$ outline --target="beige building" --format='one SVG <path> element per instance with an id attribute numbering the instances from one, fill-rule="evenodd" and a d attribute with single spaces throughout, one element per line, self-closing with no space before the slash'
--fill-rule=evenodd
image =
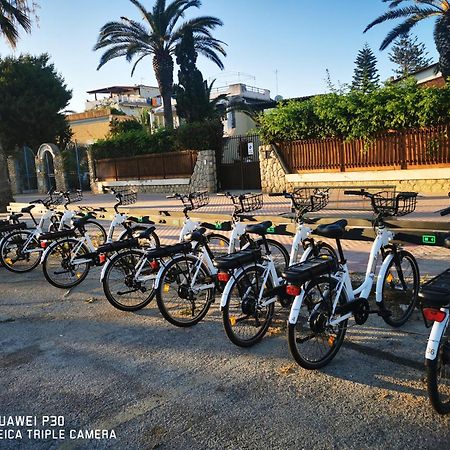
<path id="1" fill-rule="evenodd" d="M 106 108 L 102 109 L 95 109 L 88 111 L 68 115 L 67 118 L 71 129 L 73 133 L 73 137 L 72 139 L 81 145 L 90 145 L 98 140 L 106 137 L 110 131 L 110 125 L 113 119 L 121 121 L 130 119 L 130 116 L 119 115 L 115 115 L 110 108 Z"/>

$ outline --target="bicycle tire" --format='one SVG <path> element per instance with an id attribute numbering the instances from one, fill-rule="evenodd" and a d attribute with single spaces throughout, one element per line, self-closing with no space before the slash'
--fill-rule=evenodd
<path id="1" fill-rule="evenodd" d="M 261 317 L 256 304 L 257 299 L 259 295 L 261 284 L 258 282 L 264 273 L 264 268 L 260 266 L 249 266 L 236 278 L 232 282 L 222 313 L 223 323 L 226 334 L 232 343 L 241 347 L 250 347 L 260 342 L 266 333 L 272 321 L 274 313 L 274 301 L 267 305 Z M 268 280 L 265 287 L 266 290 L 271 289 L 272 283 Z M 257 327 L 256 332 L 249 331 Z M 243 328 L 244 325 L 248 325 L 248 328 Z M 261 323 L 261 318 L 264 319 Z"/>
<path id="2" fill-rule="evenodd" d="M 80 284 L 87 276 L 90 270 L 91 263 L 87 262 L 76 265 L 69 262 L 72 257 L 72 252 L 75 247 L 79 245 L 80 241 L 75 238 L 65 238 L 51 244 L 46 254 L 42 263 L 43 272 L 44 276 L 49 283 L 54 286 L 61 289 L 65 289 L 74 287 Z M 83 243 L 80 248 L 78 255 L 81 257 L 85 254 L 89 253 L 87 246 Z M 63 282 L 64 277 L 59 277 L 59 275 L 65 275 L 68 282 Z"/>
<path id="3" fill-rule="evenodd" d="M 230 240 L 226 236 L 216 233 L 211 233 L 206 236 L 207 237 L 208 245 L 214 257 L 222 256 L 228 253 L 229 244 Z"/>
<path id="4" fill-rule="evenodd" d="M 9 233 L 1 240 L 0 251 L 0 257 L 1 265 L 11 272 L 16 273 L 26 273 L 31 271 L 39 265 L 42 251 L 38 240 L 34 237 L 31 242 L 33 246 L 30 252 L 25 255 L 22 254 L 22 249 L 25 242 L 33 235 L 33 231 L 24 229 L 20 230 L 15 230 Z M 27 263 L 24 267 L 19 265 L 20 262 Z M 30 258 L 35 254 L 34 260 Z"/>
<path id="5" fill-rule="evenodd" d="M 89 236 L 94 247 L 97 248 L 102 245 L 106 243 L 107 238 L 107 234 L 105 228 L 97 221 L 90 219 L 86 221 L 86 222 L 84 227 L 87 235 Z"/>
<path id="6" fill-rule="evenodd" d="M 402 284 L 403 284 L 398 274 L 398 269 L 392 270 L 396 263 L 394 257 L 388 266 L 384 274 L 379 276 L 383 276 L 382 301 L 382 308 L 391 314 L 382 316 L 385 322 L 393 327 L 399 327 L 406 323 L 411 316 L 417 303 L 418 292 L 420 283 L 419 270 L 416 260 L 412 254 L 404 250 L 400 250 L 398 254 L 401 266 L 403 261 L 407 261 L 412 272 L 406 271 L 406 281 L 412 279 L 413 284 L 411 289 L 407 288 L 406 292 Z M 402 266 L 403 275 L 405 278 L 405 271 Z M 399 288 L 403 289 L 403 294 L 402 296 Z"/>
<path id="7" fill-rule="evenodd" d="M 278 272 L 282 271 L 289 266 L 290 256 L 284 245 L 279 242 L 275 240 L 270 238 L 266 238 L 267 243 L 271 252 L 272 257 Z M 260 246 L 264 251 L 265 247 L 264 246 L 263 239 L 259 239 L 256 241 L 256 245 Z"/>
<path id="8" fill-rule="evenodd" d="M 438 349 L 438 353 L 435 359 L 431 360 L 426 359 L 426 366 L 427 388 L 430 401 L 435 411 L 442 415 L 450 413 L 450 354 L 449 329 L 447 325 L 447 330 L 442 334 Z M 446 387 L 442 386 L 442 382 L 446 382 Z"/>
<path id="9" fill-rule="evenodd" d="M 150 291 L 144 286 L 132 285 L 134 279 L 136 263 L 141 259 L 143 252 L 136 249 L 131 249 L 116 254 L 109 263 L 102 280 L 102 285 L 104 293 L 109 303 L 117 309 L 128 312 L 137 311 L 148 305 L 154 297 L 155 293 L 153 286 Z M 121 279 L 125 281 L 122 285 L 118 283 L 118 287 L 113 288 L 111 279 L 113 271 L 117 268 L 118 274 L 118 280 L 122 274 Z M 124 303 L 123 299 L 127 289 L 134 288 L 128 293 L 132 294 L 141 291 L 143 295 L 134 300 L 132 296 L 128 296 L 128 303 Z M 121 286 L 126 290 L 121 294 L 117 289 Z"/>
<path id="10" fill-rule="evenodd" d="M 199 258 L 193 255 L 180 255 L 167 263 L 158 281 L 158 286 L 156 290 L 156 298 L 158 307 L 161 313 L 166 320 L 173 325 L 180 327 L 189 327 L 195 325 L 203 319 L 207 313 L 214 298 L 214 288 L 208 288 L 204 290 L 206 296 L 197 309 L 195 294 L 186 284 L 184 280 L 190 278 L 190 275 L 186 276 L 195 265 L 199 263 Z M 207 283 L 213 282 L 206 265 L 202 264 L 199 268 L 200 282 Z M 190 296 L 192 298 L 182 298 Z"/>
<path id="11" fill-rule="evenodd" d="M 329 320 L 331 307 L 330 296 L 330 292 L 334 291 L 338 283 L 334 278 L 326 277 L 320 277 L 309 282 L 305 287 L 306 290 L 297 320 L 296 324 L 288 323 L 288 340 L 290 352 L 298 364 L 305 369 L 312 370 L 320 369 L 330 363 L 336 355 L 343 343 L 345 336 L 348 320 L 344 320 L 337 325 L 337 333 L 331 327 L 327 327 L 325 321 Z M 313 344 L 317 342 L 317 350 L 324 350 L 324 354 L 317 357 L 311 356 L 313 350 L 309 350 L 305 345 Z M 345 303 L 346 297 L 342 290 L 339 302 L 341 304 Z M 323 285 L 322 288 L 315 289 L 318 285 Z M 314 299 L 314 295 L 318 295 L 319 298 Z M 302 344 L 302 348 L 300 351 L 300 344 Z M 304 310 L 304 316 L 301 315 Z"/>

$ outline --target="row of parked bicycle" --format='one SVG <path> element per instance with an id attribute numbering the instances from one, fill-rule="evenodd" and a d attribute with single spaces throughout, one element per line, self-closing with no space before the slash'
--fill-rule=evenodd
<path id="1" fill-rule="evenodd" d="M 181 327 L 193 326 L 203 319 L 219 293 L 225 334 L 236 345 L 249 348 L 264 337 L 274 317 L 275 302 L 290 310 L 288 324 L 289 348 L 296 362 L 305 369 L 319 369 L 333 360 L 343 342 L 350 318 L 358 325 L 364 324 L 371 313 L 377 313 L 389 326 L 398 327 L 405 324 L 420 301 L 426 325 L 433 324 L 426 352 L 428 389 L 433 407 L 440 413 L 450 413 L 450 345 L 448 337 L 450 298 L 450 269 L 420 287 L 419 267 L 414 256 L 394 241 L 394 232 L 386 227 L 385 218 L 405 215 L 415 211 L 417 193 L 391 191 L 372 193 L 367 190 L 345 191 L 346 195 L 360 196 L 369 200 L 374 213 L 373 223 L 375 234 L 363 283 L 354 289 L 341 243 L 347 224 L 344 219 L 328 224 L 313 225 L 317 220 L 309 216 L 328 205 L 329 189 L 300 188 L 291 193 L 270 194 L 290 200 L 292 210 L 286 216 L 295 219 L 297 225 L 290 252 L 279 242 L 266 236 L 274 231 L 271 222 L 246 225 L 244 216 L 263 207 L 262 194 L 226 194 L 235 208 L 229 221 L 217 223 L 201 223 L 190 218 L 188 213 L 208 204 L 209 198 L 206 192 L 168 196 L 182 201 L 185 218 L 178 244 L 161 246 L 154 224 L 148 217 L 132 217 L 120 211 L 120 206 L 136 202 L 136 192 L 109 190 L 116 196 L 115 213 L 107 232 L 95 218 L 100 209 L 78 214 L 68 206 L 81 198 L 81 193 L 50 193 L 45 200 L 38 200 L 0 224 L 0 263 L 9 270 L 20 273 L 31 271 L 41 263 L 45 278 L 57 288 L 70 288 L 84 281 L 92 266 L 102 266 L 100 279 L 106 297 L 113 306 L 124 311 L 136 311 L 148 305 L 155 296 L 162 316 L 172 324 Z M 45 208 L 38 222 L 32 212 L 38 202 Z M 376 310 L 370 309 L 369 296 L 375 283 Z M 22 219 L 23 214 L 29 214 L 34 224 L 30 229 Z M 336 247 L 319 240 L 315 236 L 335 239 Z M 53 205 L 64 203 L 64 212 L 55 211 Z M 115 241 L 115 231 L 118 226 L 123 228 Z M 440 214 L 450 214 L 449 207 Z M 217 230 L 230 233 L 229 238 Z M 450 249 L 450 238 L 445 242 Z M 376 264 L 381 255 L 381 265 Z"/>

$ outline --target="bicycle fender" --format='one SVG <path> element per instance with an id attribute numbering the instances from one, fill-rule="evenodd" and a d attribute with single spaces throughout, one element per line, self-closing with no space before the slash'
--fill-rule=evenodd
<path id="1" fill-rule="evenodd" d="M 225 286 L 222 294 L 220 304 L 220 308 L 221 310 L 225 307 L 228 296 L 231 290 L 235 283 L 235 279 L 242 274 L 245 269 L 250 266 L 245 266 L 246 267 L 236 269 L 230 279 Z M 264 266 L 260 264 L 257 264 L 257 266 L 262 268 L 264 270 Z M 254 268 L 254 264 L 250 265 Z"/>
<path id="2" fill-rule="evenodd" d="M 154 285 L 153 287 L 155 291 L 157 290 L 162 276 L 162 274 L 166 266 L 163 264 L 162 263 L 158 271 L 158 272 L 154 281 Z"/>
<path id="3" fill-rule="evenodd" d="M 394 254 L 391 252 L 386 255 L 386 256 L 380 268 L 380 270 L 377 278 L 376 289 L 376 303 L 381 303 L 382 301 L 382 293 L 384 277 L 388 266 L 394 257 Z"/>
<path id="4" fill-rule="evenodd" d="M 111 263 L 112 259 L 109 259 L 109 257 L 103 266 L 101 272 L 100 278 L 100 282 L 103 282 L 104 276 L 105 278 L 106 271 L 109 266 Z"/>
<path id="5" fill-rule="evenodd" d="M 449 310 L 442 308 L 441 311 L 445 311 L 446 315 L 446 319 L 442 322 L 434 322 L 430 335 L 428 339 L 426 351 L 425 356 L 426 360 L 430 360 L 431 361 L 435 359 L 437 355 L 438 351 L 439 344 L 442 336 L 446 329 L 448 325 L 449 319 Z"/>
<path id="6" fill-rule="evenodd" d="M 46 248 L 42 254 L 41 256 L 40 263 L 40 264 L 44 264 L 43 263 L 46 258 L 46 255 L 50 252 L 57 243 L 59 243 L 59 241 L 55 241 L 51 243 L 50 244 L 50 245 L 46 247 Z"/>

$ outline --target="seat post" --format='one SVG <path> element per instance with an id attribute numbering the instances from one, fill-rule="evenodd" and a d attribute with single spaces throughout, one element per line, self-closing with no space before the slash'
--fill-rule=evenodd
<path id="1" fill-rule="evenodd" d="M 342 264 L 345 264 L 346 262 L 345 255 L 344 257 L 342 246 L 339 238 L 336 238 L 336 245 L 337 247 L 340 260 L 339 262 Z"/>

